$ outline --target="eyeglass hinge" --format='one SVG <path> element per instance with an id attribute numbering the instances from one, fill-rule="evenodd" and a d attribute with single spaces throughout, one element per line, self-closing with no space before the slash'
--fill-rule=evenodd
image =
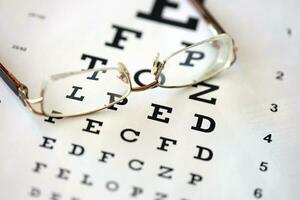
<path id="1" fill-rule="evenodd" d="M 164 62 L 159 61 L 159 55 L 158 53 L 153 63 L 152 70 L 153 71 L 151 71 L 153 75 L 155 75 L 156 78 L 160 78 L 158 77 L 160 74 L 162 69 L 163 69 L 165 62 L 163 61 Z"/>
<path id="2" fill-rule="evenodd" d="M 25 99 L 29 98 L 28 97 L 28 89 L 25 85 L 21 84 L 18 89 L 18 96 L 24 105 L 25 106 L 27 105 Z"/>

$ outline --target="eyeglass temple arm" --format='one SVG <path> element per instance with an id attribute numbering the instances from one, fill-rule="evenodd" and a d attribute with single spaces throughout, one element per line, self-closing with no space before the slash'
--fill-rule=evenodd
<path id="1" fill-rule="evenodd" d="M 203 0 L 190 0 L 194 6 L 201 14 L 207 22 L 209 25 L 211 29 L 213 29 L 214 34 L 216 35 L 224 33 L 226 33 L 224 29 L 221 26 L 210 13 L 205 7 L 203 2 L 205 1 Z"/>
<path id="2" fill-rule="evenodd" d="M 13 92 L 23 100 L 26 96 L 27 98 L 27 91 L 28 91 L 26 86 L 24 85 L 10 72 L 0 63 L 0 76 L 4 81 L 10 88 Z"/>

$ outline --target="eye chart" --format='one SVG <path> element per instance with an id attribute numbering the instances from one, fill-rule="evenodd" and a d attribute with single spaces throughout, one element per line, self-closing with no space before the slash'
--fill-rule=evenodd
<path id="1" fill-rule="evenodd" d="M 47 118 L 34 115 L 28 111 L 1 80 L 0 85 L 0 159 L 0 199 L 26 199 L 74 200 L 113 199 L 173 200 L 224 199 L 300 199 L 300 173 L 300 130 L 299 126 L 300 108 L 299 48 L 300 44 L 298 14 L 300 5 L 298 1 L 233 1 L 211 0 L 206 3 L 209 10 L 234 39 L 238 47 L 238 61 L 228 70 L 216 77 L 190 88 L 174 89 L 157 88 L 138 93 L 133 93 L 120 103 L 100 112 L 73 119 Z M 115 66 L 120 60 L 127 66 L 134 85 L 144 85 L 153 79 L 150 73 L 153 60 L 159 51 L 162 59 L 189 44 L 209 38 L 211 34 L 205 22 L 189 1 L 169 0 L 92 1 L 68 0 L 42 1 L 32 0 L 24 2 L 12 0 L 0 2 L 0 61 L 30 88 L 30 97 L 38 97 L 43 80 L 53 74 L 69 71 Z M 116 98 L 116 94 L 110 93 L 106 97 L 110 101 Z"/>

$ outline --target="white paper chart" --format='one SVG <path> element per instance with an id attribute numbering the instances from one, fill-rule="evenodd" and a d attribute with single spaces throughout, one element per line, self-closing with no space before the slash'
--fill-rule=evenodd
<path id="1" fill-rule="evenodd" d="M 0 199 L 19 200 L 92 200 L 96 199 L 111 200 L 129 199 L 156 200 L 197 200 L 201 199 L 218 200 L 262 199 L 295 200 L 300 199 L 300 160 L 300 130 L 299 126 L 300 110 L 300 77 L 299 0 L 281 1 L 241 1 L 209 0 L 205 3 L 213 15 L 235 40 L 238 50 L 238 60 L 229 70 L 214 78 L 190 88 L 174 89 L 157 88 L 138 93 L 133 93 L 120 103 L 103 111 L 82 117 L 65 119 L 40 117 L 29 112 L 9 89 L 1 79 L 0 84 Z M 145 84 L 151 80 L 150 70 L 157 51 L 163 58 L 189 44 L 209 38 L 211 34 L 205 22 L 189 1 L 180 0 L 106 1 L 58 0 L 30 1 L 4 0 L 0 2 L 0 62 L 30 88 L 30 97 L 38 97 L 43 80 L 53 74 L 70 71 L 112 66 L 121 61 L 128 67 L 134 85 Z M 114 94 L 107 94 L 108 99 L 114 99 Z"/>

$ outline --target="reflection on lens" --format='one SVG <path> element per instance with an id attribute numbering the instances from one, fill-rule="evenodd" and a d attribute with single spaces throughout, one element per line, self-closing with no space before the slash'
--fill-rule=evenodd
<path id="1" fill-rule="evenodd" d="M 59 117 L 75 116 L 88 113 L 102 109 L 122 100 L 127 96 L 130 90 L 130 83 L 129 78 L 127 75 L 116 68 L 106 68 L 104 69 L 90 70 L 78 72 L 74 72 L 55 75 L 47 82 L 42 93 L 43 100 L 42 107 L 43 112 L 48 116 Z"/>
<path id="2" fill-rule="evenodd" d="M 177 52 L 168 57 L 165 61 L 166 62 L 164 68 L 162 72 L 165 76 L 165 82 L 160 84 L 161 87 L 176 87 L 185 86 L 197 83 L 205 80 L 210 78 L 220 72 L 229 67 L 234 58 L 233 47 L 233 42 L 231 38 L 226 34 L 222 34 L 191 46 Z"/>

